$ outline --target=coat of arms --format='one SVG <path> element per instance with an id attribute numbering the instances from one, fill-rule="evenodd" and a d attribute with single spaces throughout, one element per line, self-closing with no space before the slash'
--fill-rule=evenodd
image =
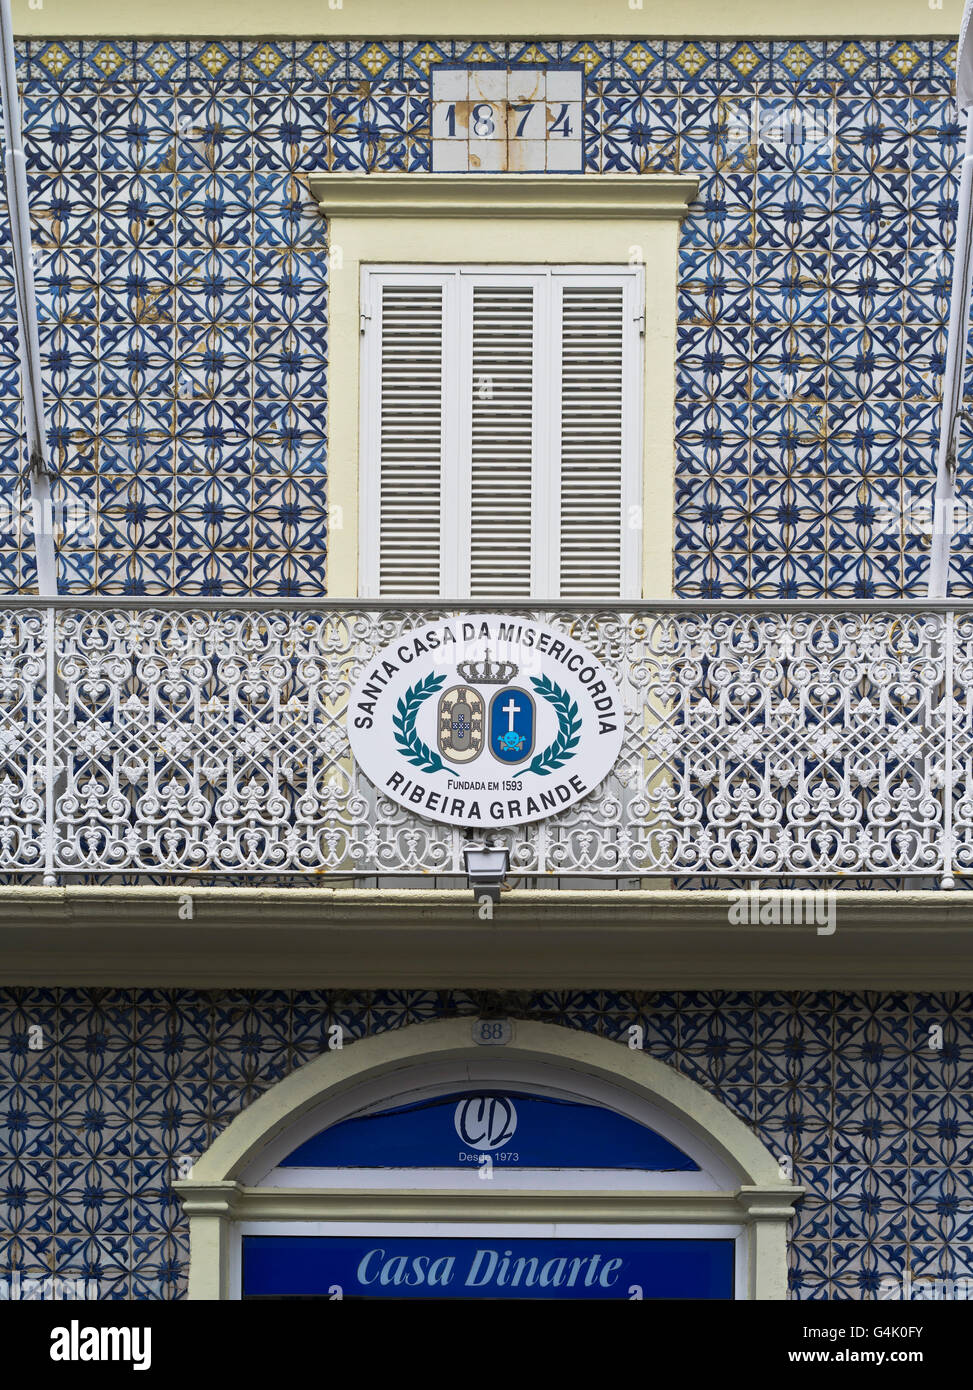
<path id="1" fill-rule="evenodd" d="M 438 747 L 443 756 L 455 763 L 465 763 L 478 757 L 483 748 L 484 701 L 478 692 L 468 685 L 459 685 L 450 688 L 441 695 L 439 703 L 439 722 Z"/>
<path id="2" fill-rule="evenodd" d="M 456 668 L 464 683 L 450 688 L 439 697 L 438 742 L 439 754 L 453 763 L 465 764 L 478 757 L 485 747 L 496 761 L 513 766 L 529 758 L 534 747 L 535 708 L 533 698 L 523 689 L 508 683 L 517 675 L 518 667 L 511 662 L 497 662 L 486 660 L 461 662 Z M 489 717 L 485 719 L 486 701 L 478 686 L 500 686 L 489 702 Z"/>

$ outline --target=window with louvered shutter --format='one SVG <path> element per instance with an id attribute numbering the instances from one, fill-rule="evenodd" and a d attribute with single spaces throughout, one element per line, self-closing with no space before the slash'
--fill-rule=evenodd
<path id="1" fill-rule="evenodd" d="M 615 599 L 638 596 L 638 530 L 627 522 L 640 497 L 641 314 L 644 294 L 640 269 L 454 267 L 424 271 L 383 267 L 363 271 L 362 528 L 362 586 L 365 596 Z"/>
<path id="2" fill-rule="evenodd" d="M 365 520 L 369 533 L 369 547 L 377 546 L 377 593 L 438 595 L 443 579 L 443 528 L 442 505 L 447 407 L 444 370 L 445 284 L 441 281 L 385 282 L 378 288 L 377 305 L 381 328 L 373 379 L 374 395 L 366 402 L 378 461 Z"/>
<path id="3" fill-rule="evenodd" d="M 625 297 L 621 285 L 560 285 L 559 482 L 559 537 L 555 539 L 560 565 L 557 593 L 563 598 L 619 598 L 623 592 L 622 546 L 625 494 Z"/>
<path id="4" fill-rule="evenodd" d="M 473 282 L 470 286 L 471 365 L 469 543 L 469 596 L 474 597 L 529 595 L 532 591 L 535 550 L 531 501 L 534 491 L 535 441 L 535 330 L 536 290 L 533 284 L 501 284 Z"/>

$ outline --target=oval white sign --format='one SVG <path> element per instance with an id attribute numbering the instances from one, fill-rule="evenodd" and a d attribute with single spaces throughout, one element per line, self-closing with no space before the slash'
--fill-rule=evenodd
<path id="1" fill-rule="evenodd" d="M 402 634 L 368 663 L 350 695 L 348 730 L 352 752 L 368 778 L 388 797 L 424 817 L 460 827 L 504 827 L 546 819 L 584 798 L 607 776 L 618 756 L 625 726 L 622 700 L 607 670 L 584 646 L 562 632 L 524 618 L 479 614 L 445 619 Z"/>

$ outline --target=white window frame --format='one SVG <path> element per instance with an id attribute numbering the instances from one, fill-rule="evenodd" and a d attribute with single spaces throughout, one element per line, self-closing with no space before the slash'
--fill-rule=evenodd
<path id="1" fill-rule="evenodd" d="M 627 522 L 641 510 L 644 466 L 641 444 L 643 437 L 645 286 L 644 265 L 437 264 L 433 265 L 379 263 L 361 265 L 360 511 L 359 516 L 360 587 L 363 598 L 379 598 L 379 559 L 380 478 L 378 440 L 381 350 L 380 307 L 382 284 L 440 285 L 443 290 L 445 365 L 443 376 L 443 462 L 440 510 L 442 532 L 439 598 L 470 598 L 470 550 L 467 533 L 470 499 L 470 470 L 460 470 L 462 422 L 470 418 L 472 336 L 461 329 L 471 318 L 473 289 L 478 277 L 488 277 L 492 283 L 549 285 L 548 293 L 535 296 L 534 399 L 548 402 L 548 410 L 535 413 L 533 450 L 532 553 L 531 599 L 557 599 L 560 591 L 560 511 L 551 504 L 560 494 L 559 462 L 551 441 L 559 437 L 560 353 L 543 351 L 543 342 L 556 342 L 564 281 L 583 286 L 622 281 L 624 322 L 632 327 L 623 337 L 623 380 L 626 387 L 622 426 L 621 532 L 620 547 L 621 600 L 640 598 L 642 527 Z"/>

